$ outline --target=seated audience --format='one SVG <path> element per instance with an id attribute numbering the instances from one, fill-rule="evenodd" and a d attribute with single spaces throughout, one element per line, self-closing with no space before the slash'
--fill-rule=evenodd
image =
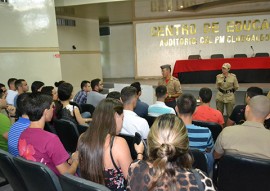
<path id="1" fill-rule="evenodd" d="M 85 124 L 91 121 L 91 119 L 89 118 L 83 118 L 80 113 L 79 108 L 75 106 L 70 104 L 70 99 L 71 101 L 73 97 L 72 92 L 73 94 L 73 86 L 69 83 L 65 82 L 58 86 L 58 97 L 61 103 L 59 107 L 59 108 L 56 109 L 56 112 L 57 118 L 62 119 L 68 120 L 74 123 L 74 124 L 87 125 Z"/>
<path id="2" fill-rule="evenodd" d="M 58 95 L 54 87 L 52 86 L 45 86 L 41 89 L 41 93 L 48 94 L 46 95 L 51 95 L 53 97 L 53 101 L 57 101 L 58 99 Z"/>
<path id="3" fill-rule="evenodd" d="M 211 179 L 206 176 L 198 169 L 192 169 L 192 165 L 193 161 L 191 156 L 189 154 L 189 139 L 187 134 L 187 130 L 181 119 L 172 114 L 165 114 L 158 117 L 154 123 L 150 131 L 147 139 L 148 151 L 148 161 L 140 160 L 134 161 L 130 166 L 127 180 L 128 182 L 127 187 L 127 191 L 151 190 L 167 191 L 178 190 L 200 190 L 211 191 L 215 190 Z M 138 154 L 138 157 L 142 158 L 143 148 L 143 144 L 135 145 L 135 148 Z M 198 186 L 202 185 L 202 189 Z"/>
<path id="4" fill-rule="evenodd" d="M 4 84 L 0 83 L 0 89 L 2 89 L 5 94 L 7 94 L 7 90 Z"/>
<path id="5" fill-rule="evenodd" d="M 14 156 L 16 156 L 15 157 L 19 155 L 18 146 L 18 141 L 21 134 L 30 124 L 30 121 L 27 115 L 26 114 L 25 109 L 26 101 L 29 95 L 29 93 L 23 93 L 18 96 L 17 103 L 17 107 L 16 112 L 18 113 L 19 117 L 19 118 L 11 127 L 8 134 L 8 152 Z"/>
<path id="6" fill-rule="evenodd" d="M 148 115 L 150 116 L 157 117 L 163 114 L 169 114 L 167 113 L 176 114 L 174 109 L 170 107 L 166 106 L 165 101 L 166 98 L 168 94 L 167 95 L 167 90 L 166 86 L 162 85 L 159 85 L 156 89 L 155 91 L 157 99 L 156 103 L 154 104 L 149 106 L 148 111 Z"/>
<path id="7" fill-rule="evenodd" d="M 31 89 L 32 93 L 41 92 L 42 87 L 43 89 L 44 83 L 40 81 L 34 81 L 31 86 Z"/>
<path id="8" fill-rule="evenodd" d="M 91 90 L 90 83 L 89 81 L 85 80 L 81 82 L 81 89 L 75 96 L 73 100 L 75 102 L 80 105 L 82 104 L 86 104 L 87 99 L 87 95 L 90 91 Z"/>
<path id="9" fill-rule="evenodd" d="M 24 130 L 20 136 L 18 145 L 19 155 L 27 160 L 38 162 L 42 163 L 46 165 L 54 172 L 58 175 L 67 173 L 74 174 L 76 171 L 78 164 L 78 153 L 74 153 L 72 156 L 72 162 L 71 166 L 66 162 L 69 158 L 69 155 L 60 141 L 57 135 L 51 133 L 44 130 L 45 122 L 51 121 L 53 113 L 52 106 L 52 97 L 41 93 L 32 93 L 26 98 L 25 107 L 24 109 L 27 116 L 29 117 L 30 123 L 29 127 Z"/>
<path id="10" fill-rule="evenodd" d="M 96 108 L 93 116 L 93 120 L 91 124 L 91 128 L 88 128 L 86 132 L 81 135 L 78 142 L 79 162 L 81 177 L 94 182 L 105 185 L 111 190 L 120 191 L 125 190 L 124 180 L 127 176 L 128 172 L 128 168 L 132 160 L 129 148 L 126 142 L 123 138 L 117 136 L 121 130 L 123 121 L 123 105 L 119 100 L 108 98 L 101 101 Z"/>
<path id="11" fill-rule="evenodd" d="M 262 95 L 258 95 L 250 99 L 246 107 L 245 112 L 246 121 L 241 125 L 226 127 L 220 134 L 215 144 L 214 151 L 214 157 L 217 159 L 224 155 L 224 153 L 233 153 L 245 155 L 259 158 L 270 159 L 270 138 L 269 140 L 270 135 L 270 131 L 264 127 L 263 123 L 266 117 L 270 115 L 270 101 L 267 97 Z"/>
<path id="12" fill-rule="evenodd" d="M 5 113 L 4 115 L 1 111 L 0 116 L 0 149 L 7 151 L 8 151 L 7 138 L 8 140 L 8 132 L 11 126 L 11 122 L 9 118 Z M 5 95 L 6 97 L 5 91 L 4 93 L 2 89 L 0 89 L 0 101 L 3 108 L 0 108 L 2 111 L 2 109 L 6 109 L 6 104 Z"/>
<path id="13" fill-rule="evenodd" d="M 245 111 L 246 105 L 236 105 L 233 110 L 231 115 L 229 117 L 227 121 L 227 125 L 225 126 L 231 126 L 237 124 L 237 125 L 242 124 L 244 123 L 246 119 L 245 118 Z M 246 90 L 245 100 L 246 104 L 248 104 L 248 103 L 252 97 L 259 95 L 263 95 L 263 90 L 261 88 L 257 87 L 251 87 Z"/>
<path id="14" fill-rule="evenodd" d="M 56 82 L 54 84 L 57 89 L 61 84 L 65 82 L 66 81 L 60 80 L 62 81 Z"/>
<path id="15" fill-rule="evenodd" d="M 17 79 L 15 78 L 10 78 L 7 83 L 9 88 L 8 92 L 7 90 L 7 95 L 6 99 L 8 104 L 10 105 L 14 105 L 14 100 L 15 96 L 19 93 L 16 91 L 15 82 Z"/>
<path id="16" fill-rule="evenodd" d="M 210 88 L 201 88 L 199 92 L 199 97 L 201 104 L 201 105 L 197 107 L 193 115 L 193 120 L 203 121 L 208 122 L 212 122 L 217 123 L 221 125 L 221 127 L 224 127 L 224 120 L 223 116 L 219 110 L 215 109 L 210 107 L 210 103 L 212 96 L 212 92 Z"/>
<path id="17" fill-rule="evenodd" d="M 106 98 L 106 95 L 99 93 L 103 91 L 103 84 L 101 80 L 99 79 L 95 79 L 91 81 L 91 85 L 92 91 L 89 92 L 87 96 L 87 104 L 90 104 L 94 106 L 95 107 L 97 106 L 100 101 Z"/>
<path id="18" fill-rule="evenodd" d="M 3 91 L 3 89 L 0 89 L 0 113 L 8 117 L 11 121 L 11 123 L 13 123 L 15 119 L 16 109 L 14 106 L 10 105 L 7 104 L 6 97 L 7 96 L 6 91 Z"/>
<path id="19" fill-rule="evenodd" d="M 55 88 L 52 86 L 45 86 L 41 89 L 41 93 L 45 93 L 44 94 L 52 96 L 53 100 L 53 117 L 51 122 L 49 123 L 53 125 L 53 120 L 56 119 L 57 119 L 57 115 L 56 112 L 57 112 L 56 110 L 62 107 L 62 105 L 58 98 L 58 94 L 57 93 L 56 88 Z"/>
<path id="20" fill-rule="evenodd" d="M 23 94 L 21 93 L 26 93 L 29 89 L 29 88 L 26 81 L 23 79 L 19 79 L 15 81 L 15 86 L 18 93 L 14 98 L 14 106 L 17 107 L 17 103 L 16 102 L 18 95 Z"/>
<path id="21" fill-rule="evenodd" d="M 107 98 L 111 98 L 116 99 L 121 101 L 121 93 L 117 91 L 112 91 L 111 93 L 110 91 L 106 97 Z"/>
<path id="22" fill-rule="evenodd" d="M 121 134 L 132 135 L 133 137 L 137 131 L 140 135 L 141 135 L 143 139 L 146 139 L 148 135 L 149 131 L 149 126 L 147 122 L 144 118 L 139 117 L 134 111 L 135 106 L 136 108 L 137 98 L 137 91 L 135 87 L 130 86 L 128 87 L 124 87 L 121 91 L 121 100 L 123 101 L 124 107 L 124 116 L 123 127 L 121 131 Z"/>
<path id="23" fill-rule="evenodd" d="M 197 104 L 196 100 L 194 96 L 190 94 L 183 94 L 177 101 L 176 111 L 178 115 L 183 121 L 188 131 L 189 143 L 190 148 L 193 149 L 197 149 L 205 153 L 206 158 L 208 163 L 208 172 L 211 176 L 212 175 L 213 165 L 214 159 L 213 161 L 212 149 L 214 145 L 211 132 L 208 128 L 197 126 L 193 124 L 192 123 L 192 116 L 196 108 L 196 104 Z"/>
<path id="24" fill-rule="evenodd" d="M 131 84 L 131 86 L 136 88 L 137 92 L 137 101 L 136 106 L 134 110 L 134 111 L 137 115 L 141 117 L 146 118 L 148 114 L 148 109 L 149 105 L 144 102 L 143 102 L 139 99 L 142 93 L 141 89 L 141 85 L 140 82 L 135 82 Z"/>

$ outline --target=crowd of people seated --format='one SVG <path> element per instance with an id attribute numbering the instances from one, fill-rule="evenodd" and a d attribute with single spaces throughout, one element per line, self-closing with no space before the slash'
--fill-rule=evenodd
<path id="1" fill-rule="evenodd" d="M 132 191 L 145 190 L 216 190 L 212 180 L 214 159 L 218 159 L 227 153 L 236 153 L 270 160 L 269 146 L 270 142 L 269 120 L 270 116 L 270 91 L 266 97 L 260 87 L 251 87 L 247 89 L 246 98 L 246 105 L 236 106 L 226 123 L 221 112 L 209 106 L 213 92 L 208 88 L 201 88 L 199 95 L 201 105 L 197 106 L 196 98 L 191 94 L 182 94 L 177 100 L 174 108 L 165 105 L 165 101 L 168 95 L 166 86 L 162 85 L 157 86 L 155 92 L 157 100 L 153 105 L 148 105 L 139 99 L 142 92 L 141 84 L 137 81 L 123 88 L 120 92 L 116 91 L 111 92 L 107 95 L 102 94 L 103 86 L 102 80 L 96 79 L 89 81 L 84 79 L 81 83 L 81 90 L 74 95 L 72 84 L 64 81 L 56 82 L 52 87 L 40 81 L 36 81 L 31 84 L 31 92 L 29 92 L 27 81 L 23 79 L 10 78 L 7 83 L 8 90 L 4 84 L 0 82 L 0 149 L 7 151 L 15 157 L 19 156 L 31 161 L 39 162 L 45 164 L 57 175 L 68 173 L 104 185 L 112 190 L 128 190 Z M 88 129 L 79 136 L 77 147 L 77 151 L 73 153 L 68 153 L 57 135 L 44 130 L 45 124 L 50 123 L 53 127 L 55 119 L 67 120 L 76 125 L 85 125 Z M 192 168 L 194 159 L 190 154 L 189 149 L 198 149 L 204 154 L 208 167 L 207 172 Z M 132 161 L 129 145 L 119 134 L 134 136 L 138 132 L 142 139 L 146 141 L 146 145 L 141 142 L 133 144 L 138 158 Z M 224 128 L 214 143 L 210 128 L 202 127 L 193 124 L 193 120 L 217 123 Z M 91 104 L 95 109 L 92 115 L 79 109 L 85 104 Z M 148 116 L 156 118 L 153 125 L 149 125 Z"/>

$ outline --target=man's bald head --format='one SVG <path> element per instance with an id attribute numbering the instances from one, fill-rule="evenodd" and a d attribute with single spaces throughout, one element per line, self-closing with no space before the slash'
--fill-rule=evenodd
<path id="1" fill-rule="evenodd" d="M 253 96 L 255 97 L 251 98 L 249 103 L 248 106 L 250 110 L 250 115 L 255 118 L 264 120 L 270 113 L 270 99 L 265 96 L 261 95 L 257 95 L 259 96 Z M 246 116 L 247 118 L 249 117 L 247 116 Z"/>

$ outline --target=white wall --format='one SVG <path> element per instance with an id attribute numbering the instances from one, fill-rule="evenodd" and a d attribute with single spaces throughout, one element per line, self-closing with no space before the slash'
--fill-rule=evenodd
<path id="1" fill-rule="evenodd" d="M 155 77 L 160 76 L 160 66 L 166 64 L 170 64 L 174 66 L 176 60 L 183 60 L 187 59 L 189 55 L 200 54 L 203 59 L 207 59 L 213 54 L 224 54 L 225 58 L 231 58 L 234 54 L 238 54 L 242 53 L 247 54 L 248 57 L 252 56 L 253 52 L 250 46 L 253 46 L 255 52 L 266 52 L 270 53 L 269 49 L 265 48 L 270 46 L 270 39 L 261 41 L 230 42 L 226 40 L 227 36 L 250 35 L 262 35 L 270 37 L 270 29 L 269 25 L 270 17 L 269 15 L 256 15 L 252 16 L 230 17 L 217 18 L 201 19 L 158 22 L 135 23 L 136 31 L 136 40 L 137 66 L 136 77 Z M 181 26 L 187 25 L 189 26 L 193 24 L 196 26 L 196 34 L 181 34 L 181 27 L 180 30 L 180 34 L 173 36 L 164 36 L 164 31 L 161 33 L 163 36 L 151 36 L 151 28 L 154 27 L 177 25 Z M 250 19 L 253 27 L 254 24 L 256 28 L 249 31 L 231 32 L 227 32 L 226 26 L 228 21 L 241 21 L 243 24 L 245 20 L 247 23 Z M 179 44 L 174 46 L 160 46 L 161 40 L 166 38 L 173 39 L 196 39 L 196 43 Z M 204 33 L 204 24 L 208 23 L 212 24 L 214 22 L 219 23 L 219 31 L 215 33 L 213 32 Z M 223 36 L 225 37 L 225 42 L 215 41 L 216 36 Z M 210 38 L 212 42 L 206 43 L 200 41 L 202 36 L 205 42 L 206 37 Z M 266 21 L 264 24 L 265 29 L 261 30 L 257 27 L 263 27 L 262 25 L 264 18 Z M 233 27 L 229 27 L 231 31 Z M 255 21 L 259 19 L 259 22 Z"/>
<path id="2" fill-rule="evenodd" d="M 76 27 L 64 26 L 58 26 L 57 28 L 58 32 L 59 44 L 61 56 L 61 65 L 63 80 L 72 83 L 76 92 L 79 88 L 80 84 L 82 80 L 88 80 L 90 81 L 95 78 L 102 78 L 102 69 L 100 59 L 100 50 L 99 27 L 99 21 L 91 19 L 80 19 L 76 18 Z M 76 50 L 71 49 L 74 44 L 76 46 Z M 74 19 L 73 17 L 69 19 Z"/>
<path id="3" fill-rule="evenodd" d="M 10 77 L 23 78 L 30 84 L 36 80 L 40 80 L 44 82 L 48 85 L 53 85 L 54 82 L 62 79 L 60 64 L 60 59 L 55 57 L 54 54 L 59 54 L 58 49 L 58 40 L 56 26 L 54 2 L 53 0 L 41 1 L 23 0 L 25 1 L 18 0 L 14 0 L 9 2 L 11 4 L 0 3 L 0 21 L 1 25 L 0 34 L 0 72 L 1 70 L 0 82 L 5 84 Z"/>
<path id="4" fill-rule="evenodd" d="M 116 26 L 110 26 L 110 35 L 106 36 L 100 36 L 101 43 L 102 59 L 101 59 L 103 75 L 104 78 L 117 78 L 130 77 L 134 77 L 134 46 L 133 25 L 118 25 Z"/>

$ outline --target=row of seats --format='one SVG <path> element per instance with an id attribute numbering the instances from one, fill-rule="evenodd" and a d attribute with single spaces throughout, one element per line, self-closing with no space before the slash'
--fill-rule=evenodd
<path id="1" fill-rule="evenodd" d="M 256 53 L 254 57 L 269 57 L 269 53 Z M 190 60 L 197 59 L 201 59 L 201 55 L 189 55 L 188 59 Z M 209 58 L 213 59 L 218 58 L 224 58 L 224 55 L 222 54 L 214 54 Z M 236 54 L 235 53 L 234 58 L 247 58 L 247 55 L 245 54 Z"/>
<path id="2" fill-rule="evenodd" d="M 13 191 L 72 191 L 76 190 L 85 191 L 108 191 L 110 190 L 106 187 L 84 179 L 67 174 L 58 177 L 45 165 L 41 163 L 28 161 L 20 157 L 14 157 L 8 153 L 0 149 L 0 169 L 7 180 Z"/>

